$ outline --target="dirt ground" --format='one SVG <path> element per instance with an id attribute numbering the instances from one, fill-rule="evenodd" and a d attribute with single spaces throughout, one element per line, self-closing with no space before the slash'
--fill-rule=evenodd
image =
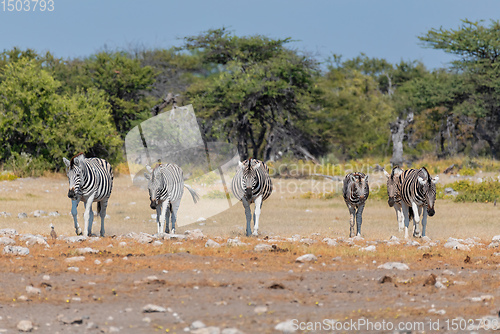
<path id="1" fill-rule="evenodd" d="M 148 204 L 147 192 L 133 187 L 126 176 L 117 177 L 106 220 L 106 238 L 90 238 L 80 242 L 68 242 L 66 236 L 74 236 L 66 179 L 57 176 L 50 178 L 0 182 L 0 210 L 12 215 L 0 218 L 0 228 L 13 228 L 20 234 L 12 238 L 17 246 L 29 247 L 29 256 L 0 254 L 0 333 L 18 333 L 16 327 L 21 320 L 29 320 L 37 333 L 181 333 L 186 332 L 215 333 L 232 328 L 245 333 L 279 333 L 286 323 L 298 332 L 466 332 L 497 326 L 500 294 L 498 274 L 499 250 L 492 237 L 500 234 L 497 206 L 482 204 L 460 204 L 444 201 L 436 203 L 436 216 L 429 219 L 427 231 L 430 239 L 412 239 L 409 245 L 397 228 L 394 211 L 383 201 L 371 201 L 364 211 L 363 240 L 348 239 L 348 212 L 342 200 L 308 200 L 300 198 L 300 193 L 276 192 L 263 206 L 260 237 L 243 237 L 243 208 L 235 206 L 202 222 L 179 226 L 176 232 L 182 234 L 187 230 L 202 229 L 202 238 L 159 240 L 155 243 L 141 243 L 132 238 L 130 232 L 154 234 L 156 229 Z M 49 244 L 27 246 L 23 236 L 29 233 L 45 236 Z M 444 246 L 450 237 L 462 238 L 463 251 Z M 409 270 L 383 269 L 378 267 L 390 261 L 408 265 Z M 58 211 L 60 216 L 33 217 L 34 210 Z M 299 264 L 295 259 L 305 254 L 315 254 L 316 260 Z M 149 303 L 164 308 L 163 312 L 144 312 Z M 196 321 L 202 321 L 208 328 L 195 330 L 188 329 Z M 60 236 L 56 241 L 49 237 L 51 222 Z M 78 248 L 89 247 L 97 252 L 80 255 Z M 271 250 L 259 251 L 254 247 L 260 244 L 272 245 Z M 221 247 L 204 247 L 209 238 L 217 242 Z M 193 214 L 188 204 L 182 204 L 186 210 L 178 216 Z M 283 187 L 297 181 L 276 180 Z M 21 212 L 28 213 L 26 218 L 16 217 Z M 245 244 L 230 244 L 235 238 Z"/>

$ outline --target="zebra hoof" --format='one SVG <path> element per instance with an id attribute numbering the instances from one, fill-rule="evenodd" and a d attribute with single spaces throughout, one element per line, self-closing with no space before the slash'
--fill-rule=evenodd
<path id="1" fill-rule="evenodd" d="M 175 229 L 172 229 L 170 233 L 173 234 L 175 234 Z"/>
<path id="2" fill-rule="evenodd" d="M 252 234 L 252 236 L 258 236 L 258 232 L 256 231 L 255 230 Z"/>
<path id="3" fill-rule="evenodd" d="M 82 231 L 81 228 L 77 228 L 75 231 L 77 235 L 78 236 L 82 235 Z"/>

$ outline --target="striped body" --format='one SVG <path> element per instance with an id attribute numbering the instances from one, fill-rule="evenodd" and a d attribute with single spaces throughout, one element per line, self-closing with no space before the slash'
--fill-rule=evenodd
<path id="1" fill-rule="evenodd" d="M 343 182 L 343 196 L 350 213 L 350 237 L 355 237 L 354 225 L 356 219 L 357 230 L 356 235 L 361 236 L 362 214 L 366 201 L 369 195 L 368 176 L 360 172 L 354 172 L 346 175 Z"/>
<path id="2" fill-rule="evenodd" d="M 408 238 L 408 229 L 410 217 L 410 207 L 412 209 L 415 228 L 413 235 L 416 237 L 425 236 L 426 230 L 427 215 L 432 216 L 435 214 L 434 206 L 436 198 L 436 184 L 438 180 L 438 177 L 432 178 L 426 168 L 424 167 L 417 170 L 412 168 L 401 173 L 399 177 L 402 209 L 404 217 L 405 227 L 405 238 Z M 420 217 L 422 217 L 422 234 L 419 230 Z"/>
<path id="3" fill-rule="evenodd" d="M 106 160 L 98 158 L 87 158 L 81 153 L 72 158 L 70 162 L 64 158 L 62 159 L 67 167 L 67 174 L 69 182 L 69 186 L 68 197 L 74 201 L 83 201 L 85 206 L 85 211 L 84 215 L 85 227 L 83 231 L 83 236 L 91 235 L 92 227 L 92 222 L 89 222 L 90 214 L 92 210 L 92 203 L 97 202 L 97 209 L 98 213 L 101 217 L 101 226 L 100 235 L 104 236 L 105 232 L 104 227 L 104 219 L 106 215 L 107 204 L 112 191 L 113 181 L 113 172 L 111 166 Z M 80 235 L 81 231 L 75 218 L 75 225 L 76 233 Z"/>
<path id="4" fill-rule="evenodd" d="M 387 183 L 388 203 L 390 207 L 394 207 L 398 223 L 398 228 L 401 232 L 404 228 L 404 218 L 402 210 L 402 206 L 401 201 L 402 201 L 401 194 L 401 184 L 399 176 L 404 172 L 402 169 L 396 166 L 392 170 L 391 174 L 387 173 L 384 169 L 384 173 L 387 178 Z"/>
<path id="5" fill-rule="evenodd" d="M 231 187 L 234 195 L 238 200 L 241 200 L 244 207 L 247 222 L 246 235 L 248 236 L 252 234 L 250 225 L 251 221 L 251 215 L 250 204 L 255 202 L 254 223 L 254 230 L 253 235 L 258 235 L 259 220 L 262 204 L 262 202 L 270 196 L 273 188 L 271 179 L 269 175 L 269 169 L 265 163 L 256 159 L 249 159 L 239 163 L 239 166 L 233 179 Z"/>
<path id="6" fill-rule="evenodd" d="M 170 214 L 172 218 L 172 233 L 175 233 L 175 225 L 178 211 L 185 187 L 189 190 L 196 204 L 198 196 L 192 188 L 184 184 L 183 170 L 175 164 L 166 163 L 158 165 L 153 169 L 147 165 L 148 173 L 145 173 L 145 176 L 148 180 L 148 188 L 150 199 L 150 207 L 157 210 L 157 214 L 158 234 L 165 232 L 170 233 L 169 224 Z"/>

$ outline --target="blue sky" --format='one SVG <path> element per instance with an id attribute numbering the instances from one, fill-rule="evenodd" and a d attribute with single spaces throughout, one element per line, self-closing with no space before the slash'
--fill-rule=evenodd
<path id="1" fill-rule="evenodd" d="M 307 1 L 291 0 L 244 1 L 236 0 L 178 0 L 174 1 L 160 0 L 133 1 L 126 0 L 53 0 L 54 11 L 9 12 L 3 10 L 3 1 L 0 1 L 0 50 L 9 49 L 15 46 L 34 49 L 40 52 L 50 51 L 59 57 L 70 58 L 88 56 L 106 47 L 110 49 L 125 49 L 137 47 L 156 48 L 168 48 L 182 44 L 182 37 L 198 34 L 209 29 L 225 26 L 238 36 L 263 35 L 273 38 L 291 38 L 296 41 L 289 46 L 307 52 L 322 61 L 334 53 L 343 55 L 343 59 L 355 57 L 362 52 L 371 57 L 384 58 L 393 64 L 403 60 L 420 60 L 429 68 L 444 67 L 453 57 L 441 51 L 422 48 L 417 38 L 432 28 L 457 28 L 461 23 L 460 19 L 485 20 L 488 25 L 491 19 L 498 20 L 500 15 L 500 1 L 428 0 L 409 1 L 397 0 L 311 0 Z"/>

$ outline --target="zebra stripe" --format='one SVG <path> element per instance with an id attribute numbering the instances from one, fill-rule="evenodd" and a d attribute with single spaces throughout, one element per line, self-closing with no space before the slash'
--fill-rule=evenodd
<path id="1" fill-rule="evenodd" d="M 402 210 L 401 200 L 401 184 L 399 176 L 405 171 L 397 166 L 392 169 L 391 174 L 384 170 L 384 173 L 387 178 L 388 205 L 391 207 L 394 207 L 398 223 L 398 228 L 401 232 L 404 228 L 404 218 Z M 412 219 L 412 213 L 410 213 L 410 219 Z"/>
<path id="2" fill-rule="evenodd" d="M 357 227 L 357 231 L 356 235 L 361 236 L 362 213 L 364 209 L 365 203 L 369 195 L 368 176 L 360 172 L 354 172 L 346 175 L 343 182 L 343 196 L 350 213 L 350 237 L 354 237 L 354 222 L 356 219 Z"/>
<path id="3" fill-rule="evenodd" d="M 247 222 L 246 235 L 248 236 L 252 234 L 250 225 L 251 219 L 250 203 L 255 203 L 254 222 L 254 230 L 253 235 L 258 235 L 259 220 L 262 204 L 271 194 L 273 189 L 272 183 L 267 165 L 262 161 L 255 159 L 249 159 L 242 162 L 240 162 L 235 175 L 233 178 L 231 187 L 234 195 L 238 200 L 241 200 L 244 207 Z"/>
<path id="4" fill-rule="evenodd" d="M 158 234 L 165 232 L 170 233 L 169 226 L 170 214 L 172 218 L 172 233 L 175 233 L 175 225 L 178 211 L 185 187 L 189 190 L 194 202 L 197 203 L 199 197 L 195 190 L 184 184 L 184 178 L 182 169 L 176 164 L 167 163 L 158 165 L 153 170 L 150 166 L 146 166 L 148 173 L 144 174 L 148 181 L 148 188 L 150 199 L 150 205 L 151 209 L 156 209 L 157 213 Z"/>
<path id="5" fill-rule="evenodd" d="M 85 158 L 84 154 L 80 153 L 75 156 L 69 161 L 65 158 L 62 159 L 67 167 L 67 174 L 69 182 L 69 186 L 68 197 L 75 201 L 83 201 L 85 206 L 84 220 L 85 224 L 83 232 L 84 236 L 91 235 L 92 227 L 92 221 L 90 221 L 90 213 L 92 210 L 92 203 L 97 201 L 97 211 L 101 218 L 101 226 L 100 235 L 104 236 L 105 232 L 104 227 L 104 219 L 106 215 L 107 204 L 112 191 L 113 181 L 114 176 L 111 165 L 105 159 L 95 158 Z M 75 220 L 75 228 L 77 234 L 83 233 Z"/>
<path id="6" fill-rule="evenodd" d="M 436 198 L 436 184 L 438 180 L 438 176 L 432 178 L 426 168 L 423 167 L 417 170 L 415 169 L 410 169 L 403 172 L 399 177 L 402 207 L 405 223 L 405 238 L 408 238 L 408 230 L 410 215 L 410 207 L 413 212 L 413 216 L 415 228 L 413 233 L 414 237 L 425 236 L 426 231 L 427 215 L 432 216 L 435 214 L 434 206 Z M 420 217 L 422 217 L 422 233 L 419 232 Z"/>

